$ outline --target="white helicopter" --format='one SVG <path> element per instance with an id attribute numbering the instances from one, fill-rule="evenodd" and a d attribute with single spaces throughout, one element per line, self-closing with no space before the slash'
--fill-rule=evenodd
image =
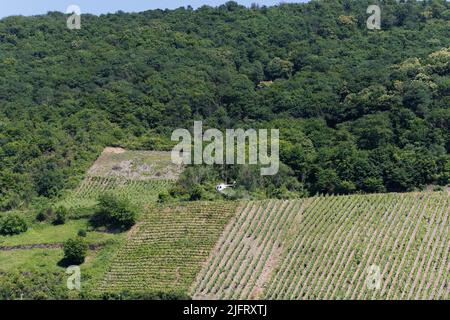
<path id="1" fill-rule="evenodd" d="M 231 188 L 235 186 L 236 182 L 234 180 L 233 184 L 229 184 L 223 183 L 217 185 L 216 187 L 216 191 L 220 193 L 221 193 L 226 189 Z"/>

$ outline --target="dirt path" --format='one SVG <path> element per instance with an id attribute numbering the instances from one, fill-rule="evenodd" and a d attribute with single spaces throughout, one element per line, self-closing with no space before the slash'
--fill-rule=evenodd
<path id="1" fill-rule="evenodd" d="M 0 251 L 15 251 L 21 250 L 42 249 L 62 249 L 64 244 L 60 243 L 55 243 L 53 244 L 36 244 L 26 245 L 6 246 L 0 246 Z M 95 250 L 103 246 L 102 244 L 90 244 L 88 246 L 90 250 Z"/>
<path id="2" fill-rule="evenodd" d="M 125 152 L 126 150 L 122 148 L 118 147 L 105 147 L 103 151 L 104 154 L 120 154 Z"/>

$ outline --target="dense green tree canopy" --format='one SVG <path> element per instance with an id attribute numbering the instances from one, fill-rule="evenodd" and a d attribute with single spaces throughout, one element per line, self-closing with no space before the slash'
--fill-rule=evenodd
<path id="1" fill-rule="evenodd" d="M 308 3 L 246 8 L 231 1 L 217 8 L 205 6 L 198 9 L 156 10 L 133 14 L 83 15 L 81 31 L 66 29 L 66 15 L 54 12 L 34 17 L 13 16 L 0 20 L 0 208 L 4 210 L 27 205 L 37 196 L 52 197 L 73 186 L 102 148 L 108 144 L 136 148 L 168 148 L 171 130 L 178 127 L 191 128 L 194 119 L 203 119 L 207 125 L 219 128 L 269 126 L 281 129 L 283 173 L 298 181 L 288 185 L 314 192 L 350 193 L 355 192 L 403 191 L 428 184 L 448 184 L 450 176 L 449 41 L 450 12 L 448 1 L 438 0 L 397 2 L 393 0 L 380 1 L 382 12 L 382 30 L 366 29 L 367 7 L 374 1 L 358 0 L 321 0 Z"/>

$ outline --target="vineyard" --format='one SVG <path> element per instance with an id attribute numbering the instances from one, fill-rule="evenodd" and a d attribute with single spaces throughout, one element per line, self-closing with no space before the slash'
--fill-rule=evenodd
<path id="1" fill-rule="evenodd" d="M 231 220 L 190 288 L 191 293 L 195 299 L 412 299 L 450 299 L 449 273 L 450 265 L 449 211 L 450 199 L 448 192 L 315 197 L 303 200 L 286 201 L 274 200 L 246 203 Z"/>
<path id="2" fill-rule="evenodd" d="M 99 288 L 103 292 L 135 291 L 156 292 L 161 291 L 186 292 L 206 259 L 220 234 L 231 217 L 236 211 L 237 203 L 228 202 L 218 202 L 202 203 L 193 203 L 173 205 L 162 208 L 158 206 L 151 207 L 141 220 L 130 232 L 128 241 L 117 253 L 106 275 Z"/>
<path id="3" fill-rule="evenodd" d="M 182 170 L 182 166 L 174 164 L 171 159 L 171 153 L 161 151 L 127 150 L 120 148 L 116 148 L 106 147 L 88 171 L 88 175 L 102 177 L 116 177 L 133 180 L 176 180 Z"/>

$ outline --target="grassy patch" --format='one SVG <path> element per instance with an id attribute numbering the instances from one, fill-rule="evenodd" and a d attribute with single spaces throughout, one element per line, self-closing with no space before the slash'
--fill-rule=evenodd
<path id="1" fill-rule="evenodd" d="M 0 246 L 14 246 L 21 245 L 44 244 L 49 244 L 62 243 L 68 239 L 77 235 L 79 229 L 88 229 L 88 222 L 85 218 L 81 220 L 69 220 L 63 225 L 56 226 L 49 224 L 40 224 L 36 223 L 30 226 L 30 228 L 24 233 L 12 236 L 0 236 Z M 88 232 L 86 239 L 89 244 L 96 244 L 104 242 L 115 237 L 111 234 L 93 231 L 94 232 Z"/>

